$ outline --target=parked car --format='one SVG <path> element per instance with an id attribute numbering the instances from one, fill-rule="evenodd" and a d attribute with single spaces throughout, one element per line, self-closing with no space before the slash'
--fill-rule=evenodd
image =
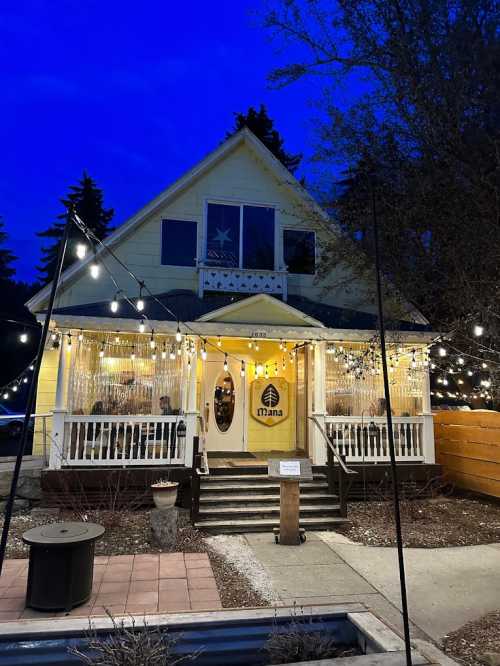
<path id="1" fill-rule="evenodd" d="M 12 410 L 3 404 L 0 404 L 0 456 L 7 456 L 16 455 L 23 424 L 23 415 Z M 29 440 L 27 444 L 25 453 L 28 454 L 31 449 L 32 432 L 33 424 L 33 419 L 30 420 L 30 429 Z"/>

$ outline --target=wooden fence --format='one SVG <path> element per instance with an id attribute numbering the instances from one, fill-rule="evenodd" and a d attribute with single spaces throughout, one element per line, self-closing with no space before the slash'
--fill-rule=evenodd
<path id="1" fill-rule="evenodd" d="M 481 410 L 475 410 L 468 412 L 446 411 L 434 413 L 434 420 L 436 455 L 436 462 L 442 465 L 443 471 L 449 479 L 459 487 L 500 498 L 500 412 Z"/>

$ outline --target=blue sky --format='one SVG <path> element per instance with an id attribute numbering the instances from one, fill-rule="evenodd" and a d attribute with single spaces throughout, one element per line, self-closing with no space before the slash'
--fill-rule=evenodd
<path id="1" fill-rule="evenodd" d="M 10 236 L 9 245 L 20 258 L 16 265 L 19 279 L 34 279 L 40 244 L 34 233 L 47 227 L 61 210 L 59 199 L 86 169 L 104 191 L 106 205 L 116 209 L 114 224 L 121 223 L 220 142 L 233 122 L 233 113 L 265 102 L 290 152 L 304 152 L 303 174 L 313 169 L 307 161 L 312 153 L 314 112 L 310 103 L 318 98 L 317 81 L 305 81 L 283 90 L 270 90 L 265 77 L 273 67 L 289 60 L 291 52 L 281 54 L 260 25 L 258 0 L 197 0 L 176 3 L 154 0 L 144 3 L 88 0 L 84 3 L 71 0 L 4 0 L 0 17 L 0 66 L 2 89 L 0 133 L 0 212 Z"/>

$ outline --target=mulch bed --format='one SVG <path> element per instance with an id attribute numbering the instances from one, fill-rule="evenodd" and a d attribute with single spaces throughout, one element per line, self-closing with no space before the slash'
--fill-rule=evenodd
<path id="1" fill-rule="evenodd" d="M 465 625 L 458 630 L 446 636 L 443 641 L 443 648 L 445 652 L 466 666 L 482 666 L 489 662 L 485 660 L 480 660 L 480 657 L 488 653 L 500 653 L 500 610 L 489 614 L 478 620 L 470 622 Z"/>
<path id="2" fill-rule="evenodd" d="M 204 540 L 204 534 L 190 526 L 188 511 L 179 510 L 179 517 L 177 543 L 170 551 L 188 553 L 207 552 L 211 561 L 223 608 L 267 606 L 268 602 L 264 599 L 248 585 L 248 580 L 221 556 L 210 549 Z M 95 543 L 95 555 L 106 555 L 137 554 L 164 552 L 151 539 L 149 511 L 145 510 L 127 511 L 121 510 L 116 512 L 108 511 L 88 511 L 85 517 L 88 522 L 93 522 L 103 525 L 106 529 L 105 535 Z M 28 514 L 12 516 L 6 556 L 14 559 L 28 557 L 29 549 L 22 541 L 22 534 L 30 528 L 53 522 L 70 521 L 81 521 L 81 516 L 69 511 L 61 511 L 58 516 L 39 514 L 34 515 Z"/>
<path id="3" fill-rule="evenodd" d="M 427 548 L 476 545 L 500 542 L 500 503 L 485 499 L 456 497 L 439 497 L 431 499 L 402 500 L 401 505 L 402 533 L 405 546 Z M 349 503 L 348 510 L 349 523 L 338 530 L 354 541 L 373 546 L 396 546 L 393 506 L 391 501 L 354 502 Z"/>

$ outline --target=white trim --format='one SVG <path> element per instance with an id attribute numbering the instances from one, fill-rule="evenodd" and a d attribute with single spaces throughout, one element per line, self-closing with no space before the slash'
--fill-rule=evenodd
<path id="1" fill-rule="evenodd" d="M 249 305 L 253 305 L 262 301 L 267 302 L 282 309 L 286 312 L 304 321 L 309 326 L 325 328 L 324 324 L 317 320 L 307 315 L 290 305 L 267 294 L 257 294 L 250 297 L 222 307 L 205 314 L 200 317 L 197 321 L 204 322 L 215 320 L 219 317 L 245 308 Z M 267 324 L 253 324 L 254 328 L 257 326 L 264 328 Z"/>

